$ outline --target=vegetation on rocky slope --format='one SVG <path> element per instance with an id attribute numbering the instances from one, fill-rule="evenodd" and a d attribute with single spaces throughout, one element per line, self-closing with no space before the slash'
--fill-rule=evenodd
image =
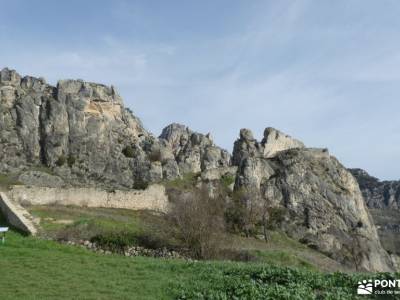
<path id="1" fill-rule="evenodd" d="M 362 274 L 322 273 L 313 271 L 274 266 L 267 264 L 220 262 L 189 262 L 182 260 L 169 260 L 139 257 L 129 258 L 118 255 L 101 255 L 77 247 L 61 245 L 56 242 L 27 237 L 11 232 L 7 237 L 6 243 L 0 246 L 0 267 L 1 271 L 0 290 L 0 299 L 9 299 L 253 299 L 358 299 L 355 293 L 358 280 L 373 276 Z M 379 277 L 392 278 L 397 274 L 376 274 L 374 278 Z"/>

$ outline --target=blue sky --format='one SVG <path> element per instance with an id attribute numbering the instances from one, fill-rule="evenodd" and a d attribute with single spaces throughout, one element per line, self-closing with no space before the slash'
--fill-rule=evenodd
<path id="1" fill-rule="evenodd" d="M 250 128 L 260 140 L 265 127 L 272 126 L 304 141 L 308 146 L 326 147 L 348 167 L 360 167 L 383 179 L 400 179 L 400 172 L 397 166 L 400 159 L 400 17 L 400 2 L 396 0 L 337 0 L 221 1 L 117 1 L 58 1 L 0 0 L 0 68 L 8 66 L 25 75 L 43 76 L 54 85 L 58 79 L 75 78 L 115 85 L 129 107 L 141 118 L 146 128 L 157 136 L 168 123 L 180 122 L 202 133 L 211 132 L 216 143 L 230 150 L 242 127 Z"/>

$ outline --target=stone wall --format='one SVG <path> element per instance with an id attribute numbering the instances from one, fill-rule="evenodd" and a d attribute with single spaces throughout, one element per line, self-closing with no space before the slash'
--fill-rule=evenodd
<path id="1" fill-rule="evenodd" d="M 0 192 L 0 210 L 3 214 L 7 220 L 10 225 L 20 230 L 29 234 L 36 235 L 37 231 L 36 225 L 31 215 L 22 207 L 19 204 L 12 201 L 3 193 Z"/>
<path id="2" fill-rule="evenodd" d="M 25 186 L 13 186 L 8 194 L 14 201 L 24 205 L 49 205 L 53 204 L 62 205 L 69 205 L 89 207 L 120 208 L 124 209 L 141 210 L 146 209 L 160 211 L 166 211 L 168 200 L 164 186 L 156 184 L 150 186 L 145 190 L 136 190 L 126 191 L 118 190 L 111 192 L 94 188 L 56 188 Z"/>

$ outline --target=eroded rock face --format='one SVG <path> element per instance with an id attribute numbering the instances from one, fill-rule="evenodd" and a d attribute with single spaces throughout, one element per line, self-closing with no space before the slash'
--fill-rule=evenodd
<path id="1" fill-rule="evenodd" d="M 234 145 L 233 156 L 233 164 L 239 164 L 241 160 L 245 157 L 249 157 L 270 158 L 276 156 L 279 152 L 295 148 L 304 148 L 305 146 L 303 143 L 283 133 L 278 130 L 271 127 L 267 127 L 264 132 L 264 137 L 260 143 L 255 139 L 251 130 L 247 129 L 240 129 L 240 138 L 236 141 Z"/>
<path id="2" fill-rule="evenodd" d="M 266 201 L 268 207 L 279 207 L 285 211 L 285 220 L 279 225 L 287 234 L 327 254 L 339 262 L 352 266 L 360 270 L 378 271 L 391 270 L 392 266 L 389 258 L 380 243 L 375 226 L 364 202 L 356 180 L 334 157 L 330 156 L 326 149 L 310 149 L 302 147 L 297 143 L 289 143 L 287 151 L 280 147 L 273 147 L 269 149 L 280 149 L 271 158 L 264 154 L 264 150 L 268 142 L 256 142 L 249 134 L 243 135 L 241 131 L 239 140 L 235 143 L 234 162 L 238 167 L 235 189 L 257 190 L 261 194 L 261 198 L 254 201 Z"/>
<path id="3" fill-rule="evenodd" d="M 199 134 L 180 124 L 171 124 L 164 129 L 160 137 L 156 138 L 144 129 L 139 119 L 124 107 L 122 100 L 113 87 L 76 80 L 62 80 L 54 87 L 39 78 L 22 77 L 12 70 L 3 69 L 0 74 L 0 173 L 18 174 L 20 181 L 28 185 L 61 187 L 94 185 L 111 189 L 126 188 L 145 188 L 148 183 L 178 178 L 186 173 L 201 173 L 202 180 L 207 183 L 220 180 L 224 176 L 235 179 L 234 189 L 257 191 L 261 196 L 256 198 L 269 206 L 285 209 L 285 219 L 280 225 L 289 235 L 326 253 L 340 262 L 354 266 L 359 270 L 380 271 L 390 270 L 391 264 L 379 241 L 376 229 L 366 208 L 358 185 L 353 177 L 327 150 L 305 148 L 304 144 L 272 128 L 266 128 L 262 142 L 257 141 L 249 129 L 241 129 L 239 138 L 234 145 L 233 155 L 215 145 L 210 135 Z M 374 189 L 362 189 L 373 195 L 368 203 L 374 206 L 381 200 L 380 183 L 374 182 Z M 392 207 L 398 207 L 397 192 L 389 192 L 389 197 L 383 202 Z M 388 191 L 396 190 L 392 184 Z"/>
<path id="4" fill-rule="evenodd" d="M 196 173 L 220 167 L 228 167 L 230 162 L 230 153 L 214 145 L 211 136 L 197 133 L 182 125 L 172 124 L 164 129 L 159 140 L 144 129 L 139 119 L 124 107 L 122 99 L 114 88 L 99 84 L 86 82 L 79 80 L 60 80 L 55 88 L 47 84 L 45 80 L 27 76 L 23 78 L 13 70 L 3 69 L 0 73 L 0 150 L 0 172 L 21 174 L 25 170 L 24 181 L 46 186 L 46 174 L 39 176 L 29 172 L 36 166 L 46 166 L 67 184 L 76 185 L 103 185 L 110 188 L 144 188 L 148 183 L 177 178 L 186 173 Z"/>
<path id="5" fill-rule="evenodd" d="M 97 183 L 101 182 L 110 187 L 125 187 L 130 188 L 141 185 L 147 182 L 161 180 L 163 175 L 161 163 L 149 157 L 153 147 L 159 143 L 157 139 L 143 129 L 140 121 L 123 106 L 122 100 L 113 87 L 76 80 L 65 80 L 59 81 L 56 88 L 46 84 L 44 80 L 31 77 L 22 78 L 13 70 L 3 69 L 0 74 L 0 141 L 2 146 L 0 150 L 0 172 L 20 172 L 36 165 L 45 165 L 73 185 Z"/>
<path id="6" fill-rule="evenodd" d="M 378 233 L 383 247 L 389 252 L 400 257 L 400 181 L 383 181 L 371 176 L 365 171 L 361 169 L 349 169 L 358 182 L 366 203 L 378 228 Z"/>
<path id="7" fill-rule="evenodd" d="M 273 128 L 269 127 L 264 130 L 264 137 L 261 143 L 264 149 L 263 156 L 267 158 L 272 157 L 279 153 L 280 151 L 284 151 L 289 149 L 298 148 L 303 148 L 306 146 L 302 142 L 295 139 Z"/>
<path id="8" fill-rule="evenodd" d="M 371 176 L 365 171 L 361 169 L 349 169 L 349 170 L 357 180 L 364 197 L 367 203 L 368 207 L 373 208 L 380 209 L 384 209 L 386 208 L 400 210 L 400 181 L 381 181 L 375 177 Z"/>
<path id="9" fill-rule="evenodd" d="M 18 178 L 19 182 L 25 185 L 43 187 L 62 187 L 66 184 L 64 182 L 60 177 L 56 176 L 44 172 L 32 170 L 31 171 L 27 171 L 22 173 Z"/>
<path id="10" fill-rule="evenodd" d="M 168 148 L 172 150 L 170 153 L 162 155 L 169 158 L 165 160 L 175 160 L 179 169 L 179 174 L 190 173 L 199 173 L 206 170 L 229 166 L 230 162 L 230 155 L 227 151 L 215 146 L 209 134 L 205 135 L 191 131 L 190 129 L 183 125 L 174 123 L 164 128 L 160 136 L 160 139 L 165 146 L 164 150 L 166 153 Z"/>

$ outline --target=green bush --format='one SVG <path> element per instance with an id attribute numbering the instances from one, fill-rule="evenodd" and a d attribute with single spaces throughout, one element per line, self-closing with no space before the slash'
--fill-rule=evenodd
<path id="1" fill-rule="evenodd" d="M 122 153 L 123 153 L 125 157 L 130 158 L 136 157 L 135 156 L 135 151 L 133 147 L 129 145 L 125 147 L 122 151 Z"/>
<path id="2" fill-rule="evenodd" d="M 198 181 L 198 179 L 200 175 L 199 173 L 187 173 L 182 176 L 182 178 L 176 178 L 176 179 L 165 182 L 165 186 L 170 190 L 176 189 L 179 190 L 192 190 L 196 185 Z"/>
<path id="3" fill-rule="evenodd" d="M 4 174 L 0 174 L 0 189 L 1 187 L 8 188 L 9 186 L 16 185 L 22 185 L 22 183 L 17 180 L 16 176 L 9 174 L 8 175 Z"/>
<path id="4" fill-rule="evenodd" d="M 278 207 L 272 207 L 268 209 L 269 216 L 268 219 L 268 228 L 271 229 L 275 229 L 279 227 L 279 226 L 284 220 L 286 213 L 286 209 Z"/>
<path id="5" fill-rule="evenodd" d="M 92 238 L 91 237 L 91 242 L 93 242 L 102 247 L 108 248 L 110 250 L 117 252 L 122 252 L 125 248 L 129 246 L 135 245 L 137 244 L 137 240 L 136 235 L 133 234 L 128 232 L 114 232 L 110 233 L 105 233 L 97 235 Z"/>
<path id="6" fill-rule="evenodd" d="M 140 178 L 136 178 L 138 179 L 135 179 L 135 181 L 133 185 L 133 189 L 142 190 L 148 189 L 147 188 L 149 184 L 149 183 Z"/>
<path id="7" fill-rule="evenodd" d="M 64 155 L 61 155 L 56 162 L 55 162 L 57 166 L 61 167 L 62 166 L 66 163 L 67 159 Z"/>
<path id="8" fill-rule="evenodd" d="M 228 187 L 235 182 L 235 177 L 231 175 L 227 174 L 226 174 L 221 177 L 220 181 L 223 186 L 227 188 Z"/>
<path id="9" fill-rule="evenodd" d="M 70 167 L 71 167 L 75 164 L 76 160 L 76 159 L 73 155 L 69 155 L 67 161 L 67 162 L 69 166 Z"/>
<path id="10" fill-rule="evenodd" d="M 149 160 L 152 162 L 161 161 L 161 150 L 159 149 L 153 149 L 148 155 Z"/>

